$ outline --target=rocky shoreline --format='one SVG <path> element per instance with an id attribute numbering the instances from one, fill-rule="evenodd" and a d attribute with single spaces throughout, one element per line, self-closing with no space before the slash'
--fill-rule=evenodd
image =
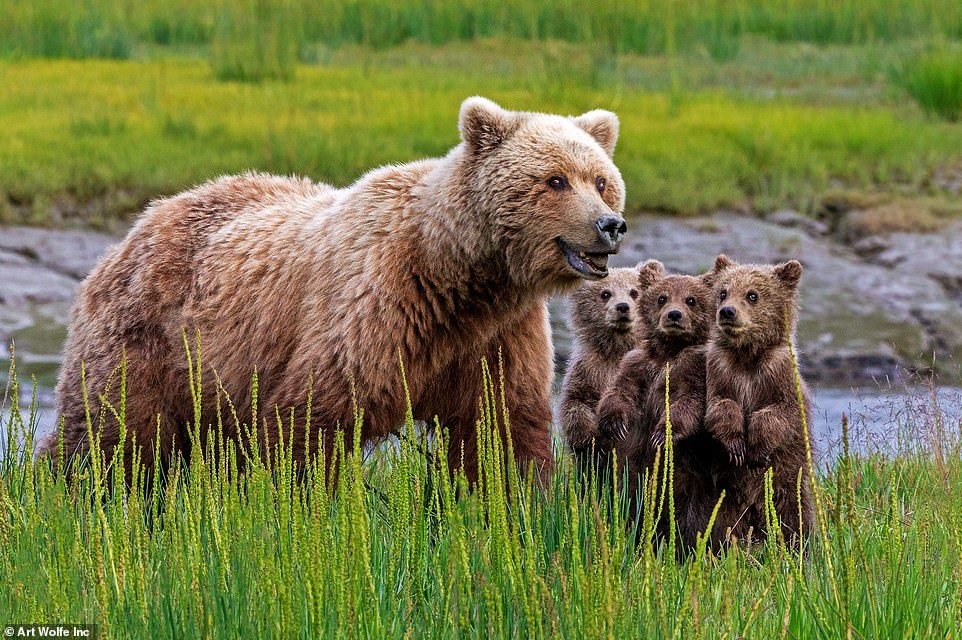
<path id="1" fill-rule="evenodd" d="M 958 384 L 962 352 L 962 222 L 951 223 L 937 232 L 876 234 L 851 243 L 830 234 L 825 224 L 793 212 L 781 211 L 764 219 L 725 212 L 697 218 L 636 217 L 623 251 L 612 260 L 615 266 L 631 265 L 649 258 L 661 259 L 671 271 L 696 272 L 708 269 L 717 253 L 726 252 L 740 261 L 772 262 L 797 257 L 806 267 L 801 287 L 802 309 L 799 332 L 801 362 L 805 376 L 823 386 L 860 386 L 901 380 L 907 371 L 936 371 L 946 376 L 948 384 Z M 14 340 L 21 373 L 36 375 L 41 396 L 48 395 L 56 374 L 69 309 L 77 284 L 118 237 L 96 232 L 0 226 L 0 358 L 9 359 L 8 346 Z M 559 367 L 567 360 L 571 342 L 566 323 L 565 300 L 552 300 L 552 319 Z"/>

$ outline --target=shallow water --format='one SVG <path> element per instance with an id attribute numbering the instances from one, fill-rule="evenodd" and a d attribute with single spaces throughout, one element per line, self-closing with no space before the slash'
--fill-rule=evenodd
<path id="1" fill-rule="evenodd" d="M 830 464 L 841 451 L 843 414 L 848 417 L 850 446 L 852 450 L 864 453 L 908 453 L 935 445 L 948 434 L 957 433 L 962 429 L 962 387 L 920 385 L 903 387 L 842 388 L 816 387 L 812 388 L 813 410 L 810 422 L 816 460 L 823 464 Z M 38 386 L 35 419 L 38 437 L 54 430 L 55 416 L 53 390 L 42 381 Z M 21 381 L 21 410 L 28 416 L 32 387 L 30 381 Z M 0 390 L 3 423 L 9 415 L 9 396 Z"/>

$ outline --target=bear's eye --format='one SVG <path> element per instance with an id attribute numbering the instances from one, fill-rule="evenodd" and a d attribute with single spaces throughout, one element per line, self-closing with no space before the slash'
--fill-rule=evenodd
<path id="1" fill-rule="evenodd" d="M 599 176 L 596 179 L 596 187 L 599 193 L 603 193 L 605 190 L 607 184 L 605 178 Z"/>
<path id="2" fill-rule="evenodd" d="M 728 294 L 726 290 L 722 290 L 719 295 L 720 300 L 723 301 L 727 299 Z"/>
<path id="3" fill-rule="evenodd" d="M 601 299 L 603 300 L 607 300 L 611 298 L 611 292 L 607 290 L 603 290 L 601 293 Z"/>
<path id="4" fill-rule="evenodd" d="M 667 301 L 667 296 L 665 295 L 660 295 L 657 301 L 659 306 L 663 306 Z"/>
<path id="5" fill-rule="evenodd" d="M 638 297 L 638 291 L 635 289 L 631 289 L 629 292 L 629 296 L 633 299 L 637 299 Z"/>
<path id="6" fill-rule="evenodd" d="M 547 180 L 547 184 L 553 189 L 557 190 L 561 190 L 565 189 L 568 185 L 567 179 L 563 176 L 552 176 Z"/>
<path id="7" fill-rule="evenodd" d="M 746 298 L 749 302 L 753 304 L 757 302 L 758 300 L 758 295 L 755 291 L 751 291 L 747 293 Z"/>
<path id="8" fill-rule="evenodd" d="M 688 297 L 686 300 L 686 304 L 690 307 L 694 307 L 695 306 L 697 301 L 694 297 Z"/>

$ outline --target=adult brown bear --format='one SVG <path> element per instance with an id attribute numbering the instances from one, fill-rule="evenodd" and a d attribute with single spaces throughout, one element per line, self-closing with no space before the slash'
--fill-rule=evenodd
<path id="1" fill-rule="evenodd" d="M 343 190 L 305 180 L 254 174 L 222 178 L 150 206 L 127 236 L 84 281 L 72 316 L 57 393 L 65 453 L 83 452 L 89 447 L 80 373 L 84 365 L 96 428 L 98 411 L 106 414 L 101 447 L 109 456 L 118 445 L 119 421 L 96 400 L 125 351 L 127 360 L 126 424 L 133 441 L 142 446 L 148 468 L 190 447 L 187 426 L 194 419 L 182 333 L 202 336 L 204 371 L 202 438 L 216 419 L 215 378 L 220 380 L 244 424 L 250 422 L 251 374 L 258 372 L 261 415 L 295 411 L 294 455 L 299 461 L 316 449 L 318 437 L 305 437 L 308 380 L 314 380 L 310 420 L 329 453 L 337 424 L 352 438 L 354 399 L 365 410 L 361 442 L 374 442 L 400 427 L 406 406 L 398 357 L 403 360 L 415 418 L 438 418 L 451 434 L 451 468 L 463 463 L 469 477 L 476 475 L 476 424 L 482 359 L 503 357 L 514 450 L 518 462 L 538 464 L 543 473 L 551 464 L 549 391 L 553 357 L 545 300 L 550 294 L 573 288 L 581 279 L 606 277 L 608 255 L 617 251 L 623 233 L 624 182 L 611 159 L 619 130 L 616 115 L 599 109 L 574 118 L 506 110 L 477 96 L 462 103 L 459 125 L 462 141 L 444 157 L 376 169 Z M 161 460 L 152 459 L 158 428 Z M 53 438 L 44 449 L 56 450 Z"/>

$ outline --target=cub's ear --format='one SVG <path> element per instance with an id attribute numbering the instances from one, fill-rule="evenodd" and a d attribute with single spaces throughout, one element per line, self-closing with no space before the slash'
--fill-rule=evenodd
<path id="1" fill-rule="evenodd" d="M 459 128 L 461 137 L 470 153 L 482 153 L 493 149 L 500 145 L 518 126 L 518 116 L 503 109 L 491 100 L 479 96 L 475 96 L 466 99 L 461 105 L 459 119 Z"/>
<path id="2" fill-rule="evenodd" d="M 650 260 L 644 263 L 640 263 L 638 267 L 639 273 L 639 284 L 642 289 L 646 289 L 651 286 L 656 282 L 664 277 L 665 270 L 663 264 L 657 260 Z"/>
<path id="3" fill-rule="evenodd" d="M 782 283 L 791 288 L 796 288 L 800 280 L 803 270 L 801 263 L 796 260 L 790 260 L 790 261 L 777 265 L 773 269 L 774 274 Z"/>
<path id="4" fill-rule="evenodd" d="M 737 266 L 737 263 L 725 254 L 721 254 L 717 256 L 714 265 L 713 272 L 717 274 L 719 272 L 732 267 Z"/>
<path id="5" fill-rule="evenodd" d="M 700 278 L 709 288 L 713 287 L 717 281 L 721 272 L 736 265 L 736 263 L 725 254 L 720 254 L 716 259 L 712 270 L 701 275 Z"/>
<path id="6" fill-rule="evenodd" d="M 593 137 L 609 157 L 613 156 L 619 133 L 619 121 L 617 115 L 610 111 L 597 109 L 587 112 L 579 116 L 572 118 L 573 123 Z"/>

